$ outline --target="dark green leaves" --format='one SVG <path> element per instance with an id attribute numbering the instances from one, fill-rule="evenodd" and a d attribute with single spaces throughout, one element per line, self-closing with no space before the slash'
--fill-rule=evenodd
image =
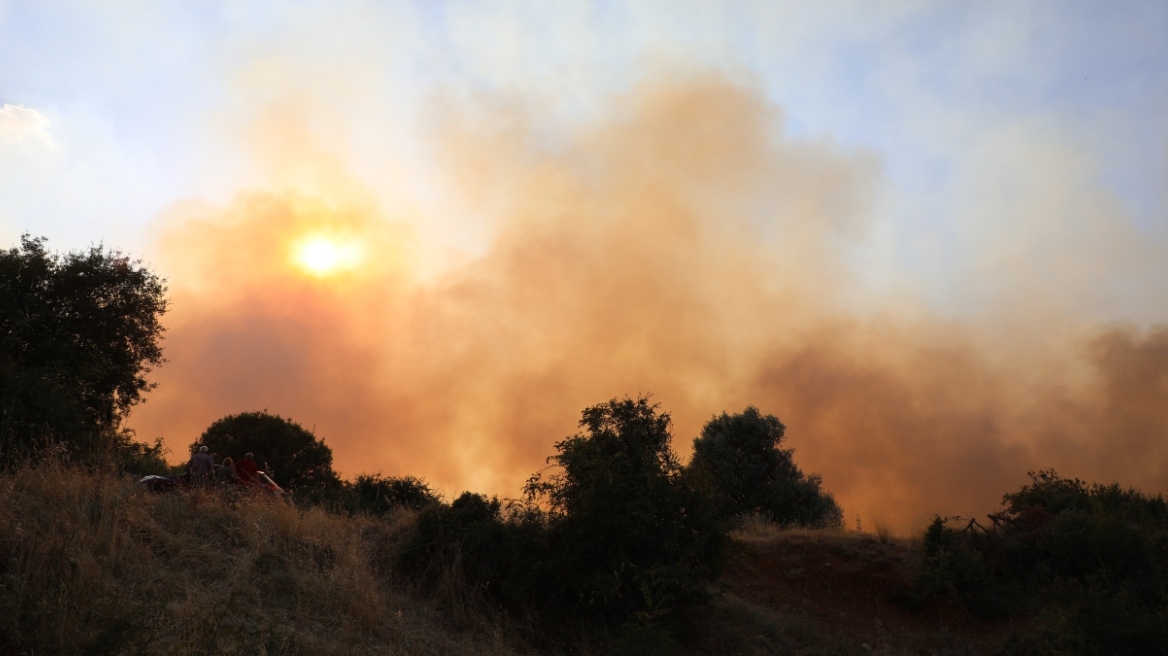
<path id="1" fill-rule="evenodd" d="M 123 254 L 97 246 L 63 255 L 48 253 L 44 239 L 22 236 L 21 246 L 0 253 L 0 409 L 8 452 L 25 449 L 40 440 L 53 439 L 75 445 L 112 432 L 152 386 L 145 376 L 163 361 L 160 343 L 163 331 L 160 320 L 167 309 L 165 281 Z"/>

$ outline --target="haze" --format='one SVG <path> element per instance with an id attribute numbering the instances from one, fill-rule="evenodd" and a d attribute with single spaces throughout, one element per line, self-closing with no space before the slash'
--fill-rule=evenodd
<path id="1" fill-rule="evenodd" d="M 1153 3 L 892 4 L 848 3 L 339 3 L 297 5 L 0 3 L 0 231 L 10 244 L 23 232 L 47 235 L 54 249 L 78 248 L 97 241 L 138 254 L 169 279 L 173 302 L 157 388 L 130 419 L 140 438 L 163 436 L 178 457 L 211 421 L 228 413 L 262 409 L 294 418 L 334 447 L 338 471 L 421 475 L 452 495 L 467 488 L 511 497 L 576 424 L 581 408 L 615 397 L 648 393 L 672 416 L 681 454 L 711 415 L 754 405 L 781 418 L 800 466 L 821 475 L 848 515 L 914 527 L 932 515 L 986 512 L 1032 468 L 1161 492 L 1168 484 L 1168 111 L 1168 9 Z"/>

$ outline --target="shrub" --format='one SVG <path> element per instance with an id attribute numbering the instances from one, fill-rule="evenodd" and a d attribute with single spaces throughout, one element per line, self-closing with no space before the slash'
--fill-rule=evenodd
<path id="1" fill-rule="evenodd" d="M 706 598 L 706 582 L 716 577 L 725 538 L 711 503 L 684 473 L 671 448 L 670 417 L 643 398 L 610 401 L 584 410 L 580 424 L 586 431 L 555 444 L 558 454 L 549 458 L 560 470 L 549 476 L 536 473 L 524 488 L 530 501 L 546 505 L 554 544 L 560 549 L 566 589 L 587 611 L 607 619 L 652 619 Z"/>
<path id="2" fill-rule="evenodd" d="M 761 414 L 756 407 L 749 407 L 740 414 L 716 416 L 705 425 L 700 436 L 694 440 L 694 453 L 689 468 L 710 490 L 718 504 L 722 517 L 759 513 L 780 524 L 816 527 L 842 527 L 844 513 L 832 496 L 821 489 L 821 479 L 816 475 L 805 475 L 793 462 L 793 450 L 780 448 L 786 428 L 775 416 Z"/>
<path id="3" fill-rule="evenodd" d="M 398 558 L 398 565 L 432 583 L 449 583 L 437 587 L 449 595 L 465 595 L 467 590 L 484 593 L 494 602 L 516 615 L 554 617 L 558 608 L 551 608 L 560 589 L 559 562 L 550 544 L 545 515 L 537 508 L 513 503 L 505 506 L 497 499 L 470 492 L 465 492 L 450 504 L 432 504 L 418 515 L 415 533 Z M 463 607 L 473 601 L 464 597 L 446 600 L 451 607 Z"/>
<path id="4" fill-rule="evenodd" d="M 118 470 L 141 476 L 148 475 L 162 475 L 170 473 L 171 468 L 165 458 L 165 453 L 169 450 L 163 445 L 162 438 L 157 438 L 152 446 L 134 440 L 132 431 L 123 430 L 112 439 L 110 453 L 113 463 Z"/>
<path id="5" fill-rule="evenodd" d="M 918 581 L 918 597 L 912 600 L 918 602 L 938 594 L 950 594 L 963 601 L 973 614 L 988 620 L 1000 619 L 1012 613 L 1017 603 L 1017 591 L 996 577 L 991 564 L 984 553 L 975 548 L 963 539 L 963 534 L 947 526 L 944 519 L 937 516 L 927 529 L 922 541 L 923 559 L 921 571 Z"/>
<path id="6" fill-rule="evenodd" d="M 559 469 L 551 474 L 540 472 L 528 479 L 525 501 L 508 503 L 467 492 L 449 505 L 435 504 L 418 514 L 415 538 L 397 558 L 401 567 L 434 583 L 453 578 L 458 584 L 436 588 L 458 591 L 470 587 L 509 612 L 545 625 L 585 624 L 606 630 L 646 625 L 707 597 L 706 583 L 716 576 L 725 538 L 712 506 L 684 473 L 670 447 L 670 417 L 642 398 L 610 401 L 584 410 L 580 424 L 585 430 L 556 444 L 557 454 L 548 459 Z M 452 600 L 455 606 L 465 605 L 465 600 Z"/>
<path id="7" fill-rule="evenodd" d="M 992 524 L 988 529 L 971 520 L 962 532 L 949 527 L 938 517 L 924 535 L 920 590 L 921 594 L 956 593 L 976 614 L 993 619 L 1028 605 L 1042 608 L 1035 632 L 1012 642 L 1007 653 L 1024 654 L 1168 653 L 1168 503 L 1160 496 L 1152 496 L 1114 484 L 1102 485 L 1059 477 L 1055 471 L 1031 472 L 1031 483 L 1003 497 L 1003 511 L 990 517 Z"/>
<path id="8" fill-rule="evenodd" d="M 424 480 L 411 476 L 399 477 L 383 477 L 379 474 L 360 474 L 353 482 L 344 482 L 343 493 L 343 509 L 351 513 L 362 513 L 376 515 L 383 515 L 398 509 L 418 510 L 438 502 L 438 497 Z"/>

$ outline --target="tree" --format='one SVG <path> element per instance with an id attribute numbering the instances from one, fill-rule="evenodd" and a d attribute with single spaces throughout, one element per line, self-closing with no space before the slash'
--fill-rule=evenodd
<path id="1" fill-rule="evenodd" d="M 202 445 L 208 446 L 210 453 L 217 459 L 230 456 L 237 461 L 250 451 L 262 468 L 266 462 L 271 477 L 281 486 L 291 489 L 302 488 L 328 488 L 340 485 L 340 480 L 332 468 L 332 450 L 324 442 L 292 420 L 262 411 L 229 415 L 213 422 L 197 441 L 189 445 L 192 455 Z"/>
<path id="2" fill-rule="evenodd" d="M 785 432 L 785 426 L 773 415 L 762 415 L 756 407 L 749 407 L 740 414 L 716 416 L 705 425 L 700 436 L 694 440 L 694 454 L 689 466 L 694 475 L 705 482 L 719 502 L 721 515 L 725 517 L 753 512 L 761 513 L 782 524 L 837 527 L 842 526 L 843 516 L 842 511 L 831 495 L 821 489 L 821 479 L 816 475 L 805 475 L 793 462 L 793 450 L 780 448 Z"/>
<path id="3" fill-rule="evenodd" d="M 690 486 L 671 447 L 670 416 L 644 398 L 613 400 L 584 410 L 580 424 L 586 431 L 555 444 L 558 454 L 548 459 L 561 469 L 549 477 L 537 472 L 525 486 L 529 501 L 547 506 L 553 539 L 563 557 L 562 570 L 576 597 L 594 610 L 619 618 L 633 616 L 649 619 L 705 597 L 705 583 L 716 575 L 724 537 L 702 495 Z"/>
<path id="4" fill-rule="evenodd" d="M 20 247 L 0 252 L 0 443 L 0 451 L 27 450 L 45 437 L 63 441 L 75 447 L 113 436 L 124 418 L 153 386 L 145 376 L 164 362 L 160 342 L 164 330 L 159 320 L 167 309 L 165 281 L 126 255 L 97 246 L 63 255 L 48 253 L 45 239 L 22 235 Z"/>

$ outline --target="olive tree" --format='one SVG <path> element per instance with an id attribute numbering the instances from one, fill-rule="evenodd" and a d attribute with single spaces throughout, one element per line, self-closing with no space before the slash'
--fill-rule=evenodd
<path id="1" fill-rule="evenodd" d="M 807 526 L 842 527 L 843 512 L 831 495 L 822 489 L 819 476 L 804 474 L 793 460 L 793 450 L 781 448 L 786 428 L 774 415 L 763 415 L 756 407 L 748 407 L 741 413 L 731 415 L 724 413 L 711 419 L 694 442 L 694 453 L 689 467 L 694 476 L 702 481 L 718 501 L 721 515 L 725 517 L 747 513 L 760 513 L 779 523 Z"/>

